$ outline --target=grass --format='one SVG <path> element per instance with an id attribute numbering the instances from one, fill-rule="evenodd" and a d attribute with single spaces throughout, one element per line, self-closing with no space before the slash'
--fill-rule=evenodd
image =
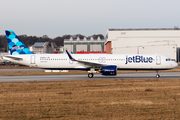
<path id="1" fill-rule="evenodd" d="M 123 119 L 178 119 L 180 118 L 180 103 L 179 105 L 180 97 L 180 79 L 116 79 L 112 79 L 108 80 L 102 80 L 80 81 L 64 81 L 42 82 L 30 82 L 8 83 L 0 83 L 0 119 L 58 119 L 56 120 L 63 119 L 112 119 L 116 120 Z"/>
<path id="2" fill-rule="evenodd" d="M 112 119 L 116 120 L 123 119 L 178 119 L 180 118 L 180 103 L 179 105 L 180 97 L 180 79 L 114 79 L 108 80 L 102 80 L 80 81 L 63 81 L 41 82 L 29 82 L 7 83 L 0 83 L 0 119 L 41 119 L 83 119 Z M 0 73 L 0 75 L 33 75 L 66 74 L 88 74 L 84 71 L 71 71 L 67 73 L 52 73 L 38 72 L 27 72 L 5 73 Z M 179 67 L 172 70 L 168 70 L 169 72 L 180 71 Z M 118 71 L 118 73 L 135 72 L 137 71 Z M 149 71 L 139 71 L 142 72 L 151 72 Z"/>

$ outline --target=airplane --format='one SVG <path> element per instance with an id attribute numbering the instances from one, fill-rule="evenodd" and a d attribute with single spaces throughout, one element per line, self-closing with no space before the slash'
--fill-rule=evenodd
<path id="1" fill-rule="evenodd" d="M 16 63 L 22 64 L 28 66 L 36 67 L 44 69 L 55 70 L 84 70 L 89 72 L 88 75 L 89 78 L 93 78 L 94 73 L 98 72 L 103 74 L 101 75 L 117 75 L 117 70 L 152 70 L 156 71 L 156 77 L 159 78 L 158 70 L 165 70 L 172 69 L 178 66 L 178 64 L 170 58 L 166 56 L 157 54 L 70 54 L 66 49 L 66 54 L 35 54 L 28 49 L 25 45 L 12 30 L 7 30 L 5 31 L 8 43 L 9 48 L 11 55 L 7 55 L 2 58 L 6 60 Z"/>

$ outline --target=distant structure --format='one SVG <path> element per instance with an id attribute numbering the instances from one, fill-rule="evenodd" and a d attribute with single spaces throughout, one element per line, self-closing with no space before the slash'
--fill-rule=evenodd
<path id="1" fill-rule="evenodd" d="M 89 39 L 85 37 L 83 38 L 85 39 L 80 39 L 79 37 L 75 38 L 71 37 L 70 39 L 64 39 L 64 50 L 69 50 L 67 51 L 72 52 L 76 54 L 77 52 L 90 51 L 102 51 L 106 50 L 104 48 L 104 39 L 100 39 L 100 37 L 96 38 L 98 39 L 93 39 L 93 37 L 92 37 Z"/>
<path id="2" fill-rule="evenodd" d="M 178 62 L 180 62 L 180 29 L 177 27 L 173 27 L 175 28 L 147 28 L 139 29 L 141 28 L 133 29 L 108 29 L 108 30 L 105 36 L 105 43 L 106 53 L 111 54 L 159 54 L 164 55 L 170 57 L 174 60 Z"/>
<path id="3" fill-rule="evenodd" d="M 53 42 L 35 42 L 37 43 L 33 43 L 35 44 L 30 47 L 30 51 L 32 51 L 34 53 L 38 54 L 49 53 L 53 53 L 57 51 L 59 52 L 57 53 L 62 53 L 63 51 L 62 45 L 61 47 L 59 47 Z"/>

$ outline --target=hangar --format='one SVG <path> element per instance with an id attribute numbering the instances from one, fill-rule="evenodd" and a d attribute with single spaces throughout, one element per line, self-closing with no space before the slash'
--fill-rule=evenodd
<path id="1" fill-rule="evenodd" d="M 129 29 L 108 29 L 105 36 L 105 45 L 106 53 L 109 54 L 158 54 L 165 55 L 169 57 L 178 62 L 180 62 L 180 29 L 177 27 L 173 27 L 175 28 L 157 28 Z"/>
<path id="2" fill-rule="evenodd" d="M 104 39 L 102 39 L 99 37 L 96 39 L 95 39 L 92 37 L 89 39 L 85 37 L 83 38 L 85 39 L 80 39 L 79 37 L 75 38 L 71 37 L 70 39 L 64 39 L 64 50 L 68 50 L 69 52 L 78 53 L 82 51 L 104 51 Z"/>

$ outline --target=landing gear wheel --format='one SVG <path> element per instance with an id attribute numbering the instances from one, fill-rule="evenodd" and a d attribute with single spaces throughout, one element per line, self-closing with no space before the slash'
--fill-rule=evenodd
<path id="1" fill-rule="evenodd" d="M 161 76 L 158 74 L 158 70 L 156 70 L 156 78 L 159 78 Z"/>
<path id="2" fill-rule="evenodd" d="M 93 73 L 89 73 L 88 76 L 89 78 L 93 78 Z"/>
<path id="3" fill-rule="evenodd" d="M 155 76 L 158 78 L 161 76 L 158 74 Z"/>

